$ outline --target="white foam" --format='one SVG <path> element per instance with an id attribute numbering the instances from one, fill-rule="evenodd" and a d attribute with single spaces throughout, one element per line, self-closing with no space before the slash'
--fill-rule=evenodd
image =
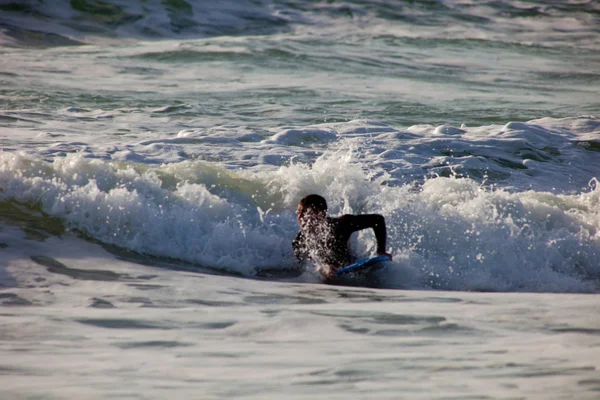
<path id="1" fill-rule="evenodd" d="M 316 143 L 325 143 L 337 140 L 337 132 L 331 129 L 326 130 L 320 129 L 287 129 L 274 135 L 264 142 L 267 143 L 275 143 L 283 145 L 305 145 Z"/>
<path id="2" fill-rule="evenodd" d="M 4 189 L 3 197 L 30 203 L 40 203 L 44 210 L 69 222 L 70 226 L 85 231 L 96 239 L 144 253 L 173 258 L 252 275 L 256 268 L 275 268 L 293 265 L 290 242 L 297 230 L 294 212 L 298 199 L 309 193 L 318 193 L 328 198 L 331 214 L 380 212 L 387 218 L 390 247 L 397 260 L 413 260 L 405 265 L 399 261 L 400 267 L 419 272 L 420 278 L 412 280 L 417 287 L 432 287 L 459 290 L 591 291 L 595 288 L 592 280 L 599 272 L 596 261 L 600 251 L 600 217 L 598 211 L 600 190 L 594 182 L 589 189 L 573 195 L 534 191 L 513 192 L 486 187 L 471 179 L 430 178 L 415 192 L 412 185 L 393 187 L 381 185 L 389 176 L 372 171 L 366 173 L 353 151 L 339 151 L 321 156 L 312 165 L 294 164 L 258 173 L 229 171 L 209 164 L 188 161 L 155 167 L 124 165 L 72 155 L 46 163 L 18 153 L 1 155 L 0 184 Z M 364 255 L 374 251 L 375 241 L 371 232 L 363 232 L 353 242 L 353 247 Z"/>

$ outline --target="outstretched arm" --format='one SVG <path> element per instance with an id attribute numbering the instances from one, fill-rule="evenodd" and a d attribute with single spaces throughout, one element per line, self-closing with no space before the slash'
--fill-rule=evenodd
<path id="1" fill-rule="evenodd" d="M 360 215 L 347 215 L 342 218 L 347 219 L 350 228 L 352 232 L 369 228 L 373 228 L 377 242 L 377 254 L 386 255 L 391 259 L 392 258 L 390 254 L 386 252 L 387 231 L 384 217 L 378 214 L 364 214 Z"/>

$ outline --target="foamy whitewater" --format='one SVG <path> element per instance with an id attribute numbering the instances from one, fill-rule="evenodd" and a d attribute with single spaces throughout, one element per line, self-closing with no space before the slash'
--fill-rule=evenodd
<path id="1" fill-rule="evenodd" d="M 192 1 L 48 0 L 0 3 L 0 399 L 316 399 L 599 399 L 600 391 L 600 6 L 595 1 L 343 1 Z M 290 244 L 299 229 L 295 213 L 298 199 L 312 192 L 327 198 L 330 214 L 381 213 L 386 219 L 391 263 L 367 277 L 348 277 L 334 285 L 324 284 L 315 266 L 299 267 Z M 359 257 L 372 255 L 377 245 L 372 231 L 359 232 L 350 242 Z"/>

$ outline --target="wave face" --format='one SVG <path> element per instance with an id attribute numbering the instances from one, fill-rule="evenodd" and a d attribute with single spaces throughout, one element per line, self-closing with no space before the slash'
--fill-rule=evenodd
<path id="1" fill-rule="evenodd" d="M 52 1 L 36 1 L 4 4 L 0 7 L 4 15 L 0 20 L 7 36 L 27 45 L 60 45 L 84 43 L 96 37 L 131 37 L 152 39 L 194 35 L 203 37 L 219 35 L 254 34 L 266 34 L 282 30 L 289 23 L 288 19 L 278 13 L 276 7 L 268 2 L 240 1 L 188 1 L 184 0 L 146 1 L 133 1 L 129 2 L 93 0 L 54 0 Z"/>
<path id="2" fill-rule="evenodd" d="M 598 129 L 596 120 L 589 120 L 580 126 L 596 127 L 586 132 L 552 135 L 542 125 L 511 123 L 498 132 L 496 127 L 477 128 L 477 147 L 491 155 L 460 153 L 470 133 L 444 127 L 414 127 L 403 133 L 381 124 L 352 123 L 315 127 L 299 133 L 287 129 L 264 140 L 262 145 L 291 150 L 300 137 L 330 146 L 334 134 L 338 150 L 325 150 L 310 163 L 295 163 L 242 170 L 206 162 L 185 160 L 161 165 L 93 159 L 73 153 L 48 161 L 20 152 L 5 152 L 0 155 L 0 185 L 4 202 L 16 201 L 44 211 L 96 240 L 154 256 L 166 257 L 253 277 L 262 270 L 284 270 L 294 266 L 290 243 L 298 228 L 294 212 L 298 199 L 310 191 L 322 194 L 329 200 L 331 214 L 380 212 L 387 217 L 390 247 L 396 264 L 384 281 L 386 286 L 410 288 L 435 288 L 456 290 L 586 292 L 597 290 L 598 258 L 600 251 L 600 190 L 597 179 L 580 177 L 588 167 L 599 171 L 592 144 L 582 139 Z M 369 254 L 376 246 L 371 232 L 364 232 L 354 239 L 353 248 L 360 254 Z M 236 145 L 230 153 L 231 163 L 236 164 L 236 154 L 248 154 L 256 142 L 249 141 L 244 152 Z M 586 181 L 580 191 L 568 192 L 566 179 Z M 433 137 L 446 145 L 435 158 L 431 153 Z M 186 133 L 187 141 L 174 142 L 183 148 L 194 144 Z M 561 121 L 545 120 L 541 123 L 556 127 Z M 514 136 L 529 136 L 528 145 Z M 371 128 L 367 138 L 360 134 Z M 416 169 L 430 172 L 415 174 Z"/>

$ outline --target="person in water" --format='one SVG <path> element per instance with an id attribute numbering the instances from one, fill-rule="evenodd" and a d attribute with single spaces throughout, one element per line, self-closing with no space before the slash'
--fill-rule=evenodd
<path id="1" fill-rule="evenodd" d="M 320 266 L 320 271 L 326 279 L 334 277 L 336 270 L 352 263 L 353 259 L 349 247 L 349 240 L 353 232 L 369 228 L 373 228 L 377 242 L 377 253 L 392 258 L 390 254 L 386 252 L 386 227 L 384 217 L 378 214 L 372 214 L 354 215 L 348 214 L 337 217 L 327 217 L 327 201 L 321 196 L 312 194 L 301 199 L 299 203 L 297 213 L 300 226 L 300 231 L 292 242 L 295 255 L 298 261 L 302 262 L 307 259 L 311 259 Z"/>

